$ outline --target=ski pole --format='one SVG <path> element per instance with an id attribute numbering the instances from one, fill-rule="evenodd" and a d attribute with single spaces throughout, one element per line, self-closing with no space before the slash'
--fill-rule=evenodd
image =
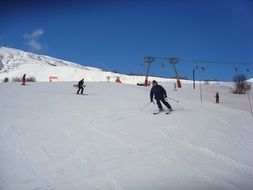
<path id="1" fill-rule="evenodd" d="M 146 103 L 141 109 L 140 107 L 141 112 L 145 107 L 151 103 L 152 102 L 150 102 Z"/>
<path id="2" fill-rule="evenodd" d="M 152 102 L 149 102 L 147 103 L 141 108 L 140 107 L 140 111 L 141 111 Z M 151 103 L 156 104 L 154 102 Z"/>
<path id="3" fill-rule="evenodd" d="M 170 97 L 166 97 L 172 100 L 177 102 L 178 104 L 179 102 L 179 101 L 173 98 Z"/>

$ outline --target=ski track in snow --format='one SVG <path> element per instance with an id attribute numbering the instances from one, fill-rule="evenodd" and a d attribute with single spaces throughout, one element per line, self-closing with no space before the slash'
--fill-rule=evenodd
<path id="1" fill-rule="evenodd" d="M 229 164 L 230 167 L 235 169 L 236 170 L 240 170 L 240 172 L 246 174 L 249 178 L 253 178 L 253 168 L 246 165 L 238 162 L 221 154 L 213 152 L 212 150 L 205 147 L 198 146 L 190 143 L 186 141 L 180 141 L 170 136 L 162 130 L 158 128 L 156 128 L 162 135 L 168 138 L 168 142 L 172 142 L 173 143 L 178 145 L 176 146 L 184 146 L 193 150 L 199 152 L 203 154 L 207 154 L 215 158 L 215 160 L 218 160 L 223 162 L 227 164 Z M 222 180 L 215 177 L 209 177 L 211 176 L 201 174 L 198 170 L 194 169 L 195 168 L 189 165 L 185 164 L 184 163 L 184 168 L 188 168 L 189 171 L 194 171 L 196 175 L 197 175 L 201 178 L 205 178 L 209 179 L 209 180 L 213 178 L 216 180 Z M 226 181 L 227 184 L 226 184 L 229 189 L 237 189 L 236 185 L 231 181 Z M 174 164 L 182 165 L 182 162 L 178 163 L 175 159 L 174 161 L 170 160 L 168 161 Z M 156 152 L 155 154 L 167 159 L 166 157 L 160 155 Z"/>

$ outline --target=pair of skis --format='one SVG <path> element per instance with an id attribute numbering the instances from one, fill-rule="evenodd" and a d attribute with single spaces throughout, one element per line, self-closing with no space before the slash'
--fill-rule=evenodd
<path id="1" fill-rule="evenodd" d="M 171 113 L 173 111 L 159 111 L 157 112 L 153 112 L 154 116 L 155 115 L 162 113 L 165 113 L 167 115 Z"/>
<path id="2" fill-rule="evenodd" d="M 166 114 L 170 114 L 173 110 L 167 110 L 169 111 L 161 110 L 163 111 L 153 112 L 154 116 L 155 115 L 159 114 L 163 112 Z M 149 102 L 147 103 L 141 108 L 140 107 L 140 111 L 141 111 L 152 102 Z M 153 103 L 155 104 L 154 101 Z M 178 101 L 177 100 L 177 102 L 178 102 Z"/>

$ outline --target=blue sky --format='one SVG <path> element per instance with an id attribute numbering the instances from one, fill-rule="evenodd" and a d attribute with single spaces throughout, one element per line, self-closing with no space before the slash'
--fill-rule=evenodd
<path id="1" fill-rule="evenodd" d="M 231 81 L 236 68 L 249 77 L 253 77 L 253 0 L 159 0 L 153 1 L 149 0 L 121 1 L 108 0 L 80 1 L 73 0 L 63 3 L 59 1 L 9 1 L 3 2 L 0 9 L 0 42 L 2 46 L 11 47 L 40 54 L 44 54 L 61 59 L 75 62 L 81 64 L 124 73 L 136 73 L 145 74 L 146 66 L 143 56 L 154 56 L 179 57 L 179 62 L 177 66 L 179 75 L 192 79 L 192 70 L 197 64 L 205 67 L 205 72 L 196 74 L 199 79 L 216 79 L 226 81 Z M 151 74 L 170 77 L 174 75 L 171 67 L 167 62 L 155 61 L 151 67 Z"/>

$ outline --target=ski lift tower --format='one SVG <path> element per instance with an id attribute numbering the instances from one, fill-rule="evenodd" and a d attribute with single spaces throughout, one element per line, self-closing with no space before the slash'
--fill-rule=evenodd
<path id="1" fill-rule="evenodd" d="M 148 86 L 148 78 L 150 69 L 151 63 L 153 63 L 155 59 L 153 57 L 149 56 L 145 57 L 144 58 L 145 62 L 148 64 L 146 76 L 144 83 L 144 86 Z"/>
<path id="2" fill-rule="evenodd" d="M 169 63 L 172 64 L 173 68 L 174 71 L 176 76 L 177 82 L 177 84 L 178 88 L 182 88 L 181 83 L 179 77 L 179 75 L 176 68 L 176 64 L 179 62 L 179 58 L 174 57 L 170 57 L 169 59 Z"/>
<path id="3" fill-rule="evenodd" d="M 182 88 L 181 83 L 179 77 L 179 75 L 176 68 L 176 64 L 179 62 L 179 58 L 175 57 L 158 57 L 146 56 L 148 57 L 144 57 L 145 62 L 148 64 L 146 76 L 144 84 L 144 86 L 147 86 L 148 84 L 148 79 L 150 68 L 151 63 L 152 63 L 156 60 L 165 60 L 169 62 L 171 65 L 172 63 L 173 68 L 176 78 L 177 82 L 177 86 L 178 88 Z"/>
<path id="4" fill-rule="evenodd" d="M 173 69 L 177 80 L 177 86 L 178 88 L 182 88 L 181 81 L 180 83 L 179 76 L 177 70 L 176 65 L 179 61 L 179 58 L 177 57 L 153 57 L 156 59 L 161 60 L 165 60 L 169 62 L 171 64 L 172 64 Z"/>

